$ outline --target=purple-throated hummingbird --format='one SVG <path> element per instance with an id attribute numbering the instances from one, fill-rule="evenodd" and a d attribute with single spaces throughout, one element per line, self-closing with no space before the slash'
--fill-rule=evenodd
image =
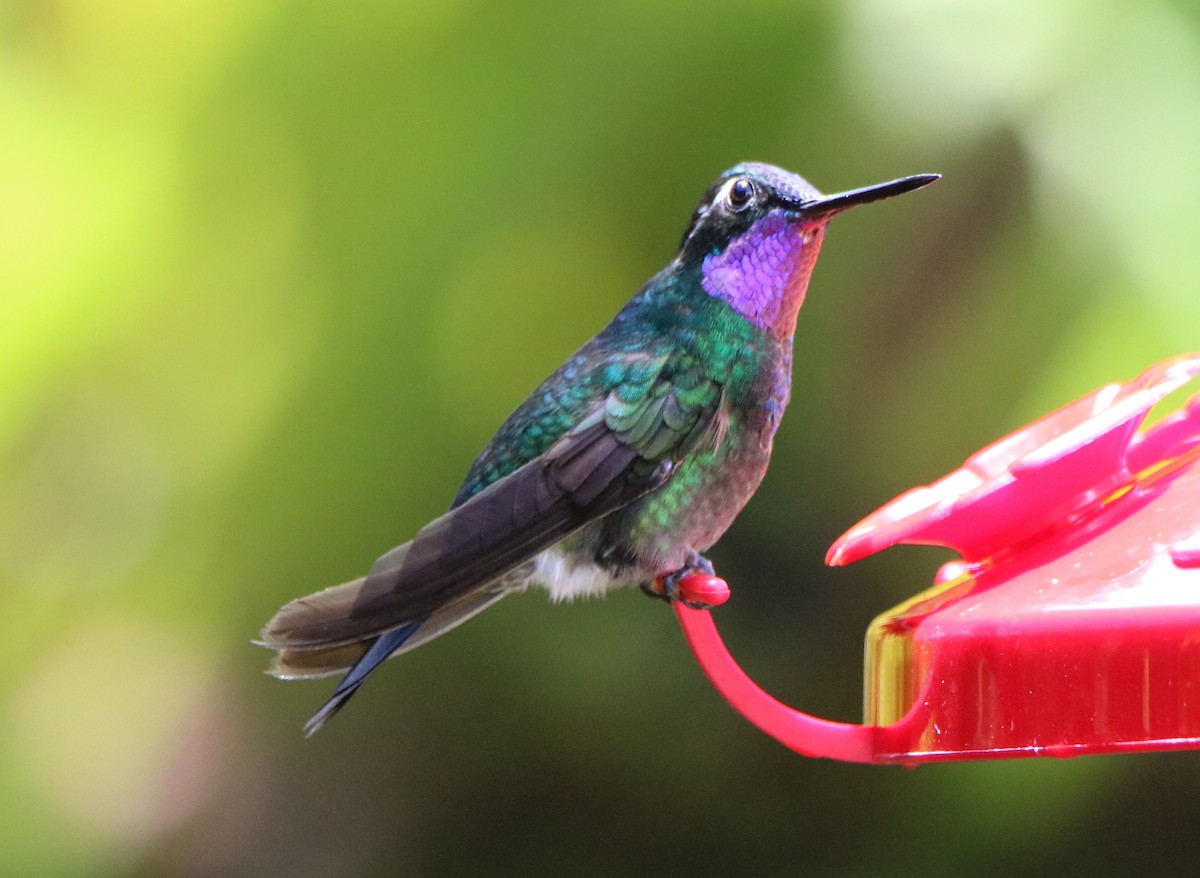
<path id="1" fill-rule="evenodd" d="M 745 162 L 716 179 L 693 212 L 676 257 L 629 301 L 606 327 L 545 380 L 503 424 L 470 469 L 449 511 L 420 530 L 413 539 L 380 557 L 365 577 L 289 602 L 267 623 L 258 642 L 277 651 L 270 673 L 288 680 L 346 673 L 329 700 L 305 725 L 309 735 L 335 714 L 384 660 L 428 642 L 513 592 L 540 584 L 556 601 L 603 593 L 615 585 L 638 584 L 650 593 L 677 601 L 682 577 L 713 569 L 703 554 L 722 535 L 756 490 L 766 471 L 776 430 L 790 396 L 792 351 L 796 321 L 829 219 L 842 210 L 923 187 L 939 176 L 918 175 L 833 195 L 823 195 L 802 178 L 770 165 Z"/>

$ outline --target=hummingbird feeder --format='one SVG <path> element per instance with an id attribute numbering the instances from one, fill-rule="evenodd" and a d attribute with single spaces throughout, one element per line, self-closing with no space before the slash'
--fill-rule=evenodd
<path id="1" fill-rule="evenodd" d="M 847 564 L 897 544 L 942 545 L 957 551 L 961 559 L 941 566 L 930 589 L 874 619 L 866 636 L 865 723 L 860 725 L 818 719 L 780 703 L 758 687 L 735 662 L 722 641 L 710 612 L 674 605 L 691 648 L 715 688 L 752 723 L 798 753 L 853 762 L 916 764 L 923 762 L 1200 748 L 1200 394 L 1147 429 L 1139 430 L 1150 408 L 1200 373 L 1200 353 L 1157 363 L 1132 382 L 1105 386 L 985 448 L 933 485 L 912 489 L 873 513 L 837 540 L 825 559 L 832 565 Z M 723 595 L 712 577 L 695 577 L 701 600 L 715 604 Z"/>

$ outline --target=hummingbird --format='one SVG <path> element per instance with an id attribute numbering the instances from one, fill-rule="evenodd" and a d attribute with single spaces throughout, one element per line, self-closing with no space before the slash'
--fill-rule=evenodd
<path id="1" fill-rule="evenodd" d="M 705 553 L 732 523 L 764 478 L 776 431 L 790 397 L 796 320 L 830 219 L 846 209 L 918 189 L 940 178 L 927 173 L 825 196 L 800 176 L 768 164 L 743 162 L 717 177 L 693 211 L 674 259 L 643 286 L 604 328 L 539 385 L 500 427 L 470 468 L 448 512 L 420 529 L 412 539 L 381 556 L 364 577 L 291 601 L 266 624 L 257 643 L 278 651 L 268 672 L 284 680 L 344 674 L 331 696 L 304 726 L 310 736 L 341 708 L 385 660 L 423 645 L 515 592 L 537 584 L 556 602 L 603 594 L 613 586 L 634 585 L 668 601 L 685 600 L 678 585 L 687 576 L 714 574 Z"/>

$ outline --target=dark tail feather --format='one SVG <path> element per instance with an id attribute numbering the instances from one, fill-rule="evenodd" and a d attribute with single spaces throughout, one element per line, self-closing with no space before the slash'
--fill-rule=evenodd
<path id="1" fill-rule="evenodd" d="M 421 627 L 425 620 L 421 619 L 409 623 L 386 633 L 377 638 L 363 656 L 353 666 L 339 684 L 330 698 L 307 722 L 304 727 L 306 737 L 312 736 L 332 717 L 341 709 L 358 690 L 372 672 L 398 649 Z"/>

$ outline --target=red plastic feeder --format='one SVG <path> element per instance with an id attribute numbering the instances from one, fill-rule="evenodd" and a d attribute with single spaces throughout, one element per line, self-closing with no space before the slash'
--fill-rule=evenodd
<path id="1" fill-rule="evenodd" d="M 1200 396 L 1145 431 L 1137 432 L 1151 407 L 1200 373 L 1200 355 L 1192 354 L 1159 363 L 1130 383 L 1106 386 L 978 452 L 961 467 L 932 485 L 908 491 L 859 523 L 836 542 L 825 560 L 844 565 L 899 543 L 947 546 L 963 559 L 943 566 L 932 588 L 877 618 L 867 631 L 865 725 L 824 721 L 783 705 L 756 686 L 727 652 L 709 612 L 675 606 L 692 649 L 714 686 L 753 724 L 800 753 L 857 762 L 902 763 L 1025 756 L 1200 748 L 1200 420 Z"/>

